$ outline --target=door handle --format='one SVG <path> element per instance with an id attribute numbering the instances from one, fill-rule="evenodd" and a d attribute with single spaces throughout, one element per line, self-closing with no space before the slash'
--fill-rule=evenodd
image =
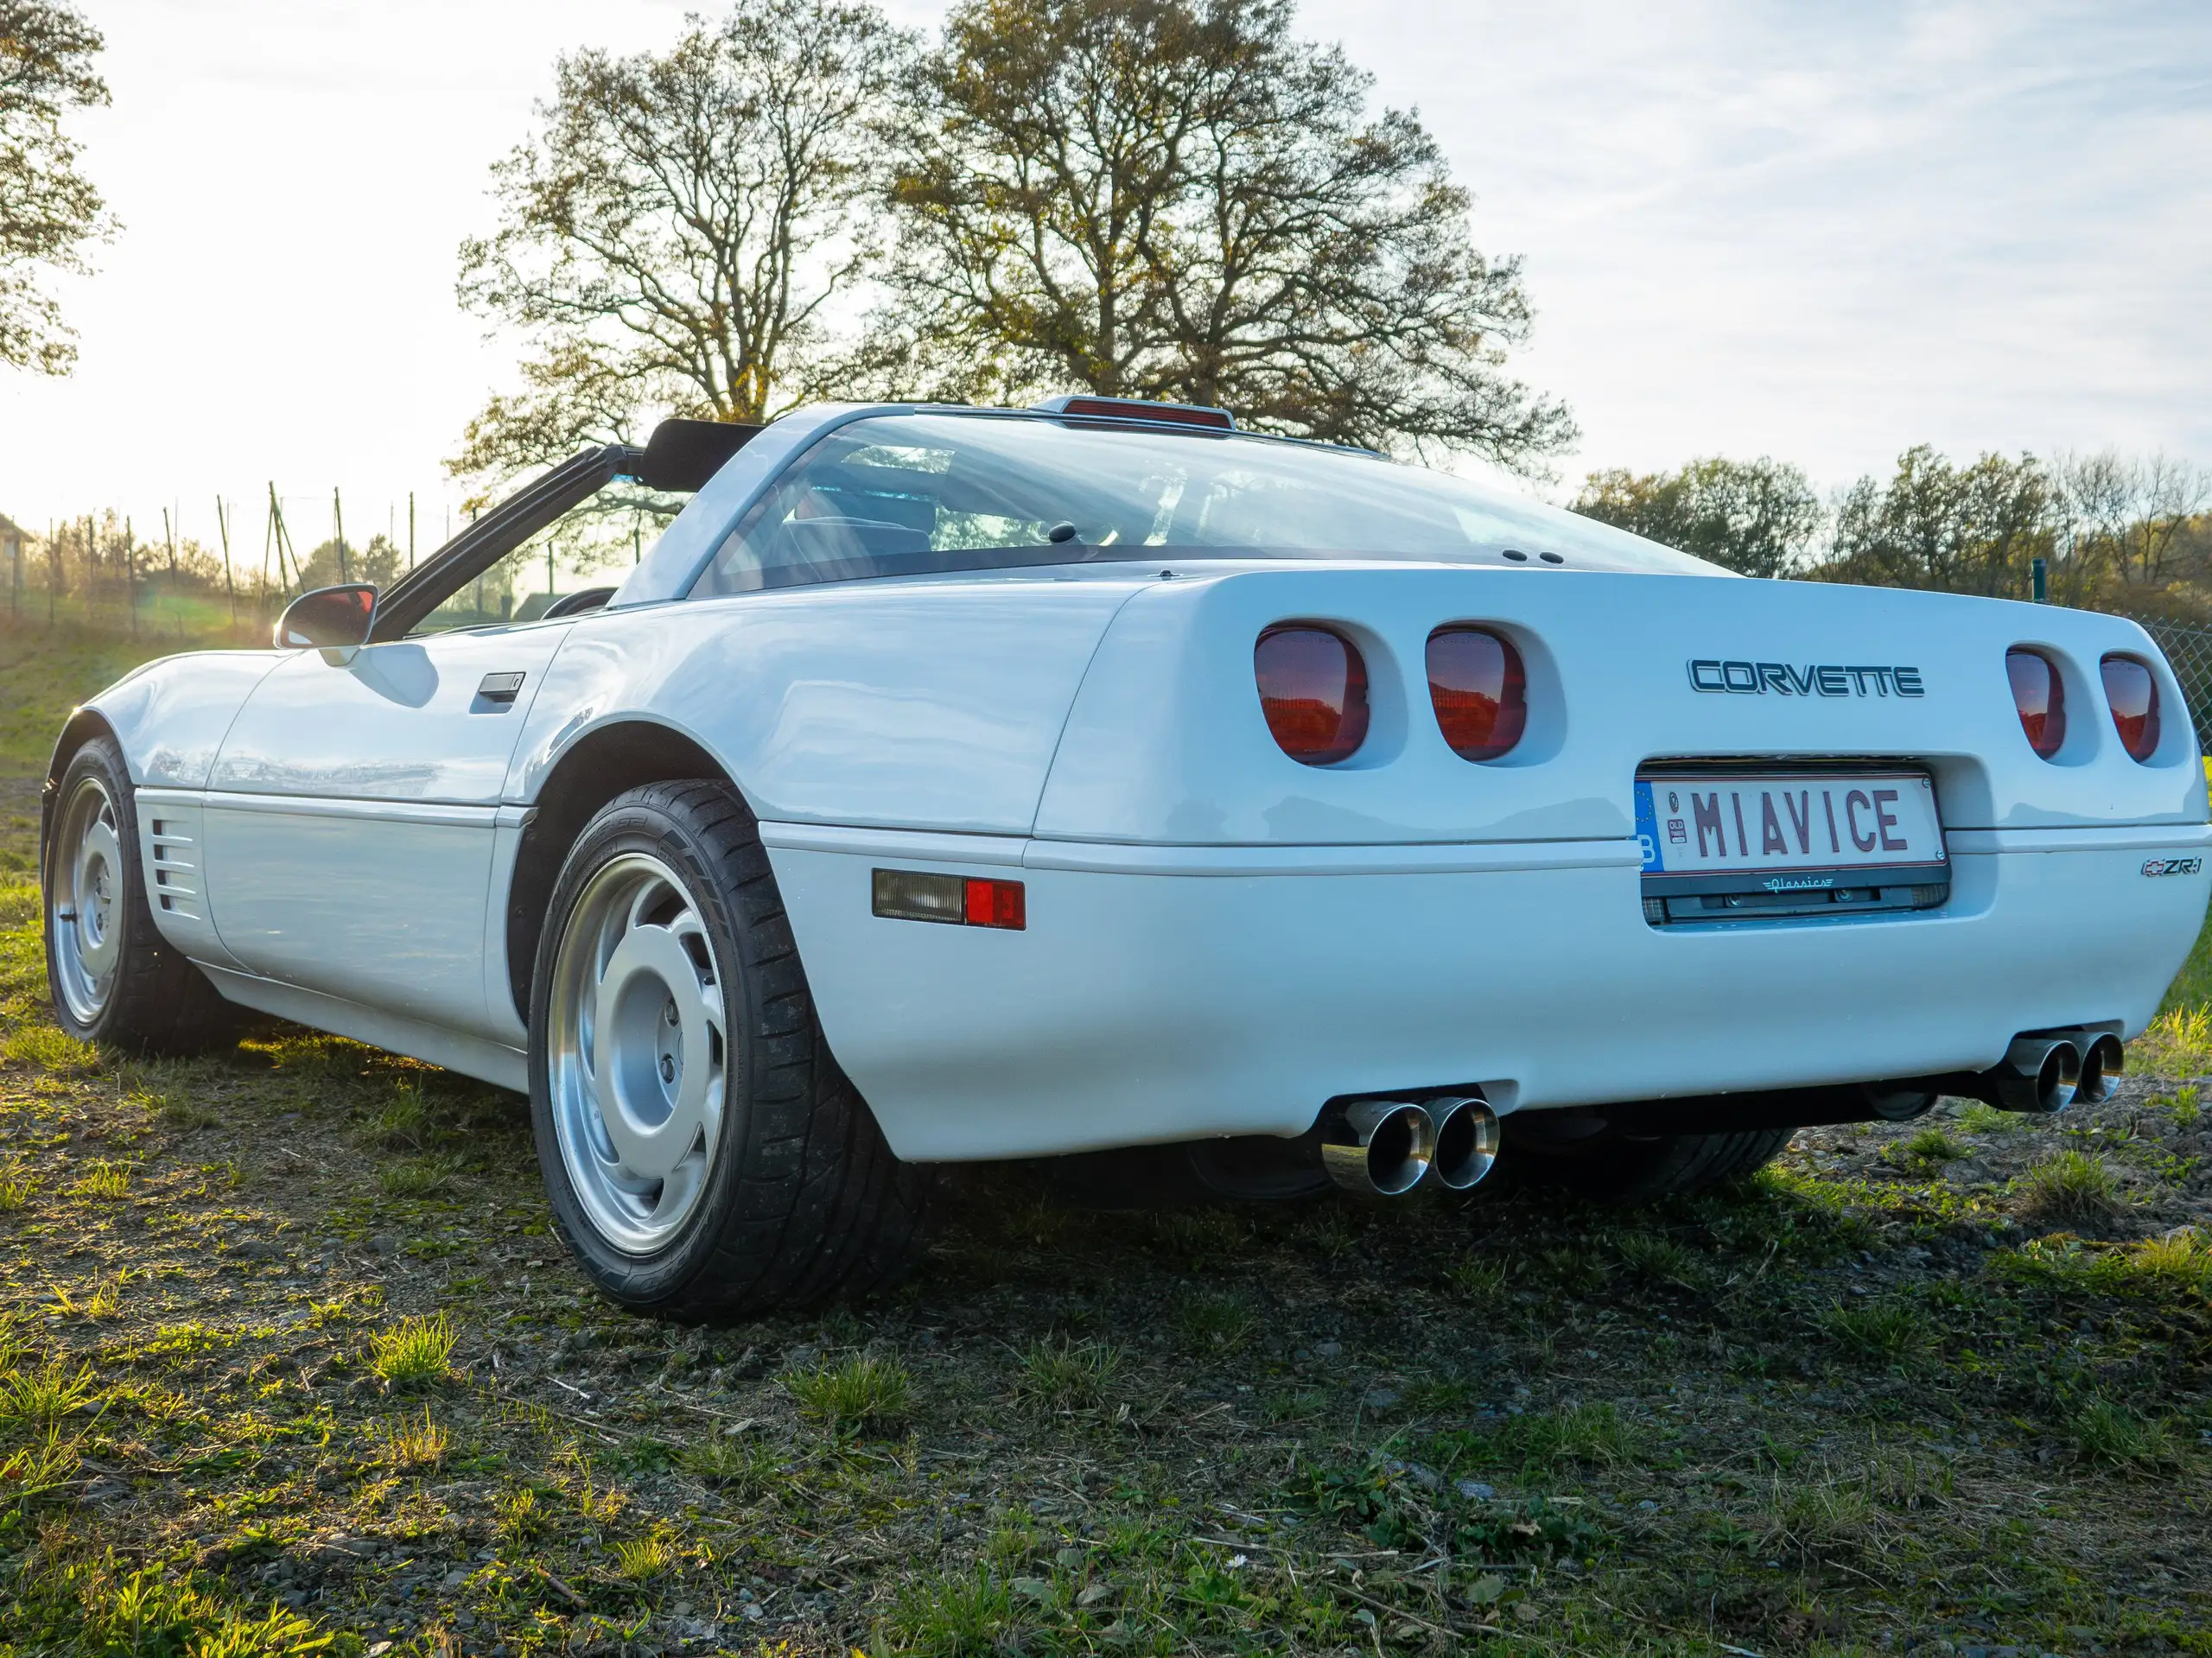
<path id="1" fill-rule="evenodd" d="M 479 701 L 505 706 L 515 702 L 526 677 L 525 673 L 519 671 L 486 673 L 475 692 Z"/>

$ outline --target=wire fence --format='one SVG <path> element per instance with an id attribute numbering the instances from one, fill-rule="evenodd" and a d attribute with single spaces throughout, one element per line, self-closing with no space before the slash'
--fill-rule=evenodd
<path id="1" fill-rule="evenodd" d="M 2196 734 L 2200 753 L 2212 754 L 2212 628 L 2147 620 L 2143 625 L 2165 655 L 2184 693 Z"/>

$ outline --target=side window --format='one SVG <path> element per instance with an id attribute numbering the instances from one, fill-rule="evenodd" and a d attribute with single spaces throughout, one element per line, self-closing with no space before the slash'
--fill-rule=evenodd
<path id="1" fill-rule="evenodd" d="M 451 631 L 531 622 L 543 616 L 556 605 L 594 590 L 616 587 L 688 499 L 688 495 L 650 492 L 626 480 L 609 484 L 448 594 L 435 611 L 409 631 L 411 638 Z"/>

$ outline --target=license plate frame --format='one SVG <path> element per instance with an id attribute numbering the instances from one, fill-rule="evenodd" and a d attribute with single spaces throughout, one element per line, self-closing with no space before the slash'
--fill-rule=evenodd
<path id="1" fill-rule="evenodd" d="M 1636 832 L 1644 856 L 1640 879 L 1645 918 L 1652 925 L 1788 919 L 1937 908 L 1949 897 L 1950 870 L 1933 776 L 1923 768 L 1898 764 L 1824 765 L 1684 765 L 1640 768 L 1635 778 Z M 1694 848 L 1688 840 L 1694 810 L 1698 838 Z"/>

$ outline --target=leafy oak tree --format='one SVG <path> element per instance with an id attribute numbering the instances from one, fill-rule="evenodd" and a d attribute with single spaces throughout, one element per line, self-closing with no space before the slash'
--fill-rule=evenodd
<path id="1" fill-rule="evenodd" d="M 77 168 L 81 147 L 63 130 L 62 120 L 70 111 L 107 104 L 109 91 L 92 65 L 104 43 L 100 32 L 73 8 L 54 0 L 0 0 L 0 364 L 54 374 L 66 374 L 76 360 L 75 334 L 64 323 L 57 301 L 39 284 L 45 272 L 85 272 L 84 244 L 112 232 L 101 195 Z"/>
<path id="2" fill-rule="evenodd" d="M 461 302 L 531 341 L 518 389 L 495 396 L 471 423 L 450 470 L 493 479 L 561 459 L 586 442 L 632 439 L 647 413 L 758 421 L 816 391 L 834 346 L 831 312 L 874 256 L 872 210 L 884 190 L 874 119 L 912 44 L 871 5 L 855 0 L 750 0 L 715 24 L 695 17 L 667 53 L 621 56 L 586 49 L 558 60 L 553 98 L 539 106 L 540 130 L 493 168 L 499 228 L 461 246 Z"/>
<path id="3" fill-rule="evenodd" d="M 1336 50 L 1294 37 L 1289 0 L 965 0 L 949 15 L 939 45 L 918 60 L 896 128 L 898 242 L 872 365 L 885 388 L 1011 403 L 1067 388 L 1224 405 L 1262 429 L 1397 450 L 1460 450 L 1529 470 L 1574 439 L 1568 413 L 1504 372 L 1505 349 L 1526 339 L 1532 317 L 1518 259 L 1486 257 L 1470 239 L 1471 199 L 1413 111 L 1368 109 L 1371 79 Z"/>
<path id="4" fill-rule="evenodd" d="M 1779 577 L 1799 569 L 1826 517 L 1815 490 L 1801 468 L 1766 457 L 1740 462 L 1716 457 L 1692 461 L 1675 472 L 1637 474 L 1621 468 L 1592 472 L 1572 505 L 1576 511 L 1754 577 Z"/>

